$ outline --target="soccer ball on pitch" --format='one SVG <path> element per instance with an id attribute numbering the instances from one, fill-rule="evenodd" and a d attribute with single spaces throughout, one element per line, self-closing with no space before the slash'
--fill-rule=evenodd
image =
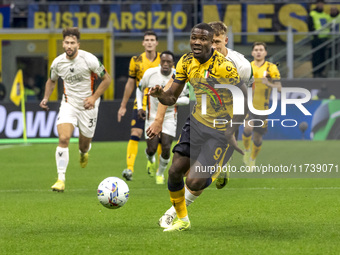
<path id="1" fill-rule="evenodd" d="M 103 206 L 110 209 L 117 209 L 123 206 L 127 201 L 129 197 L 129 188 L 127 184 L 121 179 L 116 177 L 108 177 L 101 182 L 98 187 L 97 194 L 98 199 Z"/>

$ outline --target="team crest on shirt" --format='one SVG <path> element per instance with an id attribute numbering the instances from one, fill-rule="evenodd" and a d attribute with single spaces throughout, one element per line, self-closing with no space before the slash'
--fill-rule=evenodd
<path id="1" fill-rule="evenodd" d="M 77 83 L 75 82 L 80 82 L 84 79 L 83 78 L 80 74 L 76 74 L 74 75 L 70 75 L 66 77 L 65 77 L 64 81 L 65 81 L 70 84 Z"/>

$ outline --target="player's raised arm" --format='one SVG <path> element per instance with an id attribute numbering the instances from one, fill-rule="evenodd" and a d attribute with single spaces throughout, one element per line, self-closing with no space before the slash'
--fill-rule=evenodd
<path id="1" fill-rule="evenodd" d="M 134 90 L 135 86 L 135 79 L 129 77 L 125 86 L 124 93 L 120 108 L 119 108 L 117 116 L 118 122 L 120 122 L 122 117 L 125 115 L 126 111 L 126 106 L 129 99 L 131 95 Z"/>

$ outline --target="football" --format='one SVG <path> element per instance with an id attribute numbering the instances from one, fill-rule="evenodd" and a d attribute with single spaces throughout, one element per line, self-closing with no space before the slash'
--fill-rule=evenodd
<path id="1" fill-rule="evenodd" d="M 108 177 L 101 182 L 98 187 L 97 194 L 98 199 L 103 206 L 110 209 L 117 209 L 123 206 L 127 201 L 129 197 L 129 188 L 127 184 L 122 179 L 115 177 Z"/>

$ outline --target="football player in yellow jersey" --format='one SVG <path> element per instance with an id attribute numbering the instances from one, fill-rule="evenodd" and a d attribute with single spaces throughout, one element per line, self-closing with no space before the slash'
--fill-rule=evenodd
<path id="1" fill-rule="evenodd" d="M 209 25 L 213 28 L 214 32 L 213 43 L 212 47 L 216 50 L 224 55 L 227 60 L 231 61 L 236 68 L 238 73 L 240 77 L 241 82 L 245 83 L 246 87 L 251 87 L 254 81 L 251 65 L 249 61 L 240 53 L 231 49 L 227 48 L 226 45 L 228 42 L 228 27 L 221 21 L 209 22 Z M 171 226 L 173 222 L 176 217 L 176 210 L 172 205 L 163 215 L 158 222 L 159 226 L 163 228 L 167 228 Z M 216 182 L 216 187 L 220 189 L 226 186 L 229 180 L 229 175 L 228 171 L 221 171 L 218 176 L 213 176 L 212 181 L 217 177 Z M 203 190 L 199 191 L 195 191 L 189 190 L 187 186 L 185 186 L 185 198 L 187 207 L 191 205 L 201 194 Z M 160 104 L 157 110 L 158 120 L 160 115 L 164 115 L 160 110 L 166 106 Z M 155 131 L 155 129 L 161 129 L 161 127 L 158 127 L 158 121 L 154 121 L 152 130 Z M 237 137 L 238 132 L 236 132 L 234 137 L 238 138 Z M 150 130 L 148 128 L 147 132 Z"/>
<path id="2" fill-rule="evenodd" d="M 269 102 L 272 88 L 276 88 L 280 93 L 281 89 L 280 74 L 276 65 L 265 60 L 267 53 L 267 45 L 263 42 L 254 42 L 252 49 L 252 55 L 254 59 L 251 63 L 255 80 L 253 87 L 253 105 L 256 110 L 267 110 L 269 107 Z M 251 167 L 255 166 L 255 161 L 261 149 L 263 135 L 267 132 L 268 121 L 266 120 L 268 116 L 260 116 L 249 112 L 242 137 L 245 150 L 243 160 L 245 164 Z M 250 150 L 252 134 L 253 134 L 253 143 L 252 150 Z M 251 121 L 251 126 L 247 122 Z M 256 119 L 261 121 L 252 121 Z"/>
<path id="3" fill-rule="evenodd" d="M 172 164 L 169 170 L 168 186 L 171 201 L 176 210 L 178 220 L 170 227 L 163 231 L 182 231 L 190 228 L 190 223 L 185 202 L 184 176 L 190 167 L 185 183 L 190 190 L 195 191 L 203 190 L 211 184 L 211 177 L 215 172 L 205 170 L 209 167 L 223 166 L 231 156 L 234 149 L 243 154 L 242 150 L 238 146 L 234 134 L 239 125 L 234 123 L 244 121 L 244 115 L 233 115 L 233 98 L 229 90 L 215 87 L 215 84 L 228 84 L 240 86 L 245 98 L 247 93 L 246 86 L 242 83 L 235 67 L 220 53 L 212 49 L 214 31 L 207 23 L 199 23 L 192 28 L 190 39 L 191 52 L 183 55 L 177 65 L 175 78 L 169 89 L 165 91 L 159 85 L 150 89 L 149 94 L 158 98 L 163 105 L 174 105 L 188 80 L 193 86 L 197 101 L 192 113 L 187 120 L 182 130 L 181 136 L 179 141 L 173 150 L 174 154 Z M 216 119 L 233 120 L 234 124 L 217 126 L 214 125 Z M 205 111 L 204 104 L 207 106 Z"/>
<path id="4" fill-rule="evenodd" d="M 131 95 L 135 88 L 139 86 L 139 83 L 143 75 L 146 70 L 153 67 L 157 67 L 160 63 L 160 54 L 156 50 L 158 43 L 158 38 L 155 32 L 151 31 L 146 31 L 144 35 L 144 39 L 142 44 L 145 48 L 145 52 L 138 56 L 133 56 L 131 59 L 129 69 L 129 77 L 125 87 L 123 98 L 120 107 L 118 111 L 118 122 L 120 122 L 122 117 L 126 114 L 126 105 Z M 135 99 L 133 111 L 133 116 L 131 124 L 131 136 L 127 148 L 127 168 L 123 171 L 122 175 L 127 181 L 132 180 L 132 175 L 134 171 L 134 167 L 135 161 L 138 151 L 138 144 L 141 137 L 143 133 L 144 128 L 145 120 L 138 118 L 138 114 L 137 105 Z M 143 107 L 145 111 L 147 97 L 146 95 L 143 100 Z"/>

